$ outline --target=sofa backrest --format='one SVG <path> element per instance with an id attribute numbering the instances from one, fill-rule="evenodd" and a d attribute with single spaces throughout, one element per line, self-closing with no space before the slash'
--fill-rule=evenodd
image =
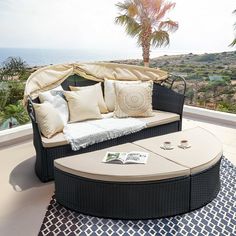
<path id="1" fill-rule="evenodd" d="M 64 90 L 70 90 L 69 87 L 70 86 L 87 86 L 92 85 L 98 83 L 95 81 L 89 80 L 77 75 L 71 75 L 73 76 L 69 76 L 66 80 L 62 82 L 61 86 L 62 86 Z"/>
<path id="2" fill-rule="evenodd" d="M 152 102 L 153 106 L 153 109 L 176 113 L 182 115 L 184 100 L 185 96 L 174 91 L 166 87 L 162 86 L 159 84 L 154 83 L 153 94 Z M 61 85 L 63 89 L 69 91 L 69 86 L 87 86 L 92 85 L 98 83 L 98 82 L 86 79 L 80 76 L 76 75 L 72 75 L 67 78 Z M 37 98 L 32 101 L 39 104 L 39 99 Z M 102 88 L 104 91 L 104 87 L 102 82 Z"/>

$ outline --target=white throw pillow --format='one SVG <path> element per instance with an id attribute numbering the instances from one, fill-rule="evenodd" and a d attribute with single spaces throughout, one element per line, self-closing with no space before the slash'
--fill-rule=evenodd
<path id="1" fill-rule="evenodd" d="M 54 108 L 57 109 L 65 125 L 66 124 L 67 124 L 69 118 L 69 114 L 67 102 L 62 96 L 63 96 L 63 92 L 61 92 L 65 90 L 57 90 L 58 87 L 52 90 L 40 93 L 39 94 L 39 99 L 41 103 L 47 102 L 51 103 Z"/>
<path id="2" fill-rule="evenodd" d="M 134 84 L 141 83 L 141 81 L 118 81 L 105 79 L 104 82 L 104 92 L 105 102 L 108 109 L 111 112 L 115 110 L 116 99 L 115 88 L 115 84 L 130 84 L 128 85 Z"/>
<path id="3" fill-rule="evenodd" d="M 147 81 L 149 82 L 145 82 L 138 84 L 133 84 L 128 86 L 127 84 L 115 84 L 116 96 L 116 104 L 115 109 L 114 116 L 121 118 L 122 117 L 146 117 L 153 116 L 152 109 L 152 98 L 153 82 L 151 81 Z"/>
<path id="4" fill-rule="evenodd" d="M 50 138 L 55 134 L 63 131 L 64 125 L 64 123 L 57 109 L 54 108 L 53 105 L 48 102 L 44 102 L 46 103 L 38 104 L 34 103 L 33 105 L 36 117 L 36 120 L 39 126 L 39 128 L 41 132 L 46 138 Z"/>
<path id="5" fill-rule="evenodd" d="M 74 91 L 68 92 L 70 91 L 65 91 L 64 94 L 68 102 L 70 117 L 70 122 L 83 121 L 83 120 L 96 119 L 101 119 L 102 117 L 98 104 L 97 96 L 96 93 L 95 88 L 93 89 L 86 89 L 78 91 Z"/>
<path id="6" fill-rule="evenodd" d="M 78 91 L 86 89 L 96 89 L 94 90 L 95 92 L 97 97 L 98 103 L 99 108 L 101 113 L 106 113 L 108 112 L 107 107 L 104 100 L 103 95 L 101 84 L 101 82 L 100 82 L 96 84 L 95 85 L 79 87 L 69 86 L 71 91 Z"/>

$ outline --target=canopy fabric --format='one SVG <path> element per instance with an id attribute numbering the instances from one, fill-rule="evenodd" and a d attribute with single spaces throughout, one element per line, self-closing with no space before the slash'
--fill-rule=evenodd
<path id="1" fill-rule="evenodd" d="M 53 65 L 41 68 L 32 74 L 28 79 L 26 83 L 24 95 L 24 102 L 26 105 L 27 98 L 30 96 L 33 100 L 37 97 L 40 92 L 49 90 L 54 88 L 58 86 L 67 78 L 72 75 L 76 74 L 89 80 L 98 81 L 104 81 L 104 79 L 119 80 L 140 80 L 145 81 L 152 80 L 158 83 L 168 78 L 167 72 L 157 69 L 139 66 L 130 65 L 113 63 L 108 63 L 96 62 L 94 63 L 83 63 L 65 64 Z"/>

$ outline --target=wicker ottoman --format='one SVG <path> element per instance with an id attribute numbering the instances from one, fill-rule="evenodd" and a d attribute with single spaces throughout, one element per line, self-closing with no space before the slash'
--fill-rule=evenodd
<path id="1" fill-rule="evenodd" d="M 211 201 L 217 194 L 220 188 L 219 168 L 222 152 L 222 148 L 220 143 L 212 134 L 202 129 L 198 128 L 187 131 L 179 132 L 168 135 L 142 140 L 88 153 L 55 160 L 55 192 L 57 201 L 64 206 L 82 213 L 102 217 L 124 219 L 143 219 L 165 217 L 184 213 L 200 207 Z M 132 164 L 128 165 L 108 164 L 102 163 L 102 159 L 107 151 L 134 151 L 149 152 L 149 158 L 147 164 Z M 170 140 L 175 144 L 182 138 L 188 139 L 192 146 L 190 149 L 183 150 L 176 147 L 174 150 L 168 151 L 160 149 L 160 145 L 163 141 Z M 204 141 L 205 137 L 210 145 L 204 146 Z M 202 138 L 197 137 L 199 134 Z"/>

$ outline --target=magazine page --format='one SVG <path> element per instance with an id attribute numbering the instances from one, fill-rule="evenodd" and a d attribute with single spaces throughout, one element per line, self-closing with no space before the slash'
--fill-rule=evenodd
<path id="1" fill-rule="evenodd" d="M 126 159 L 127 153 L 125 152 L 107 152 L 104 158 L 103 157 L 103 162 L 107 163 L 110 162 L 119 162 L 124 163 Z"/>
<path id="2" fill-rule="evenodd" d="M 135 152 L 129 152 L 126 157 L 125 163 L 133 163 L 146 164 L 147 162 L 148 156 L 149 154 L 145 152 L 137 152 L 133 151 Z"/>

